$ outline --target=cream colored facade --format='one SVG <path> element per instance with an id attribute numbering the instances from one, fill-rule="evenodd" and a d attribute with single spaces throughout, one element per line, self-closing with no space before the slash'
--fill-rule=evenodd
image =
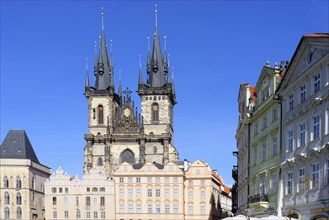
<path id="1" fill-rule="evenodd" d="M 0 158 L 0 177 L 1 181 L 0 196 L 0 205 L 1 209 L 0 214 L 0 219 L 44 219 L 45 208 L 44 199 L 44 188 L 43 184 L 51 173 L 50 168 L 27 159 L 8 159 Z"/>
<path id="2" fill-rule="evenodd" d="M 45 182 L 45 195 L 46 219 L 109 219 L 115 219 L 114 202 L 114 182 L 105 175 L 104 169 L 92 169 L 80 179 L 77 177 L 71 177 L 60 168 L 58 168 L 55 173 Z"/>

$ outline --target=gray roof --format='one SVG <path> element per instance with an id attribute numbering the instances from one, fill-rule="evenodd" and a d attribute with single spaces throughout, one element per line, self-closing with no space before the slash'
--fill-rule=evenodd
<path id="1" fill-rule="evenodd" d="M 35 162 L 40 164 L 40 163 L 35 153 L 27 135 L 25 131 L 26 130 L 10 130 L 4 140 L 0 147 L 0 158 L 4 158 L 23 159 L 29 159 Z"/>
<path id="2" fill-rule="evenodd" d="M 146 163 L 137 163 L 139 164 L 134 164 L 132 165 L 133 169 L 138 170 L 142 168 L 145 164 Z M 158 162 L 153 162 L 153 163 L 158 169 L 162 170 L 164 167 L 164 165 L 162 164 L 156 163 Z"/>

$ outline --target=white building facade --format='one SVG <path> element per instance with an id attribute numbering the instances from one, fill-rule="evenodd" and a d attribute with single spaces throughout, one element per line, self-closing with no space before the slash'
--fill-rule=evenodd
<path id="1" fill-rule="evenodd" d="M 329 201 L 329 102 L 329 34 L 313 34 L 303 36 L 295 52 L 278 93 L 282 106 L 282 151 L 281 176 L 282 180 L 281 184 L 282 190 L 281 194 L 283 202 L 282 207 L 282 214 L 299 219 L 311 220 L 328 219 Z"/>

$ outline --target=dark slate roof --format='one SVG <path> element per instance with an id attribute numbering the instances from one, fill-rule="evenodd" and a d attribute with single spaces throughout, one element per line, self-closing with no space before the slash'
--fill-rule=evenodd
<path id="1" fill-rule="evenodd" d="M 0 158 L 4 158 L 23 159 L 29 159 L 35 162 L 40 164 L 40 163 L 35 153 L 27 135 L 25 131 L 26 130 L 10 130 L 4 140 L 0 147 Z"/>
<path id="2" fill-rule="evenodd" d="M 145 164 L 146 163 L 141 163 L 137 164 L 134 164 L 132 165 L 133 169 L 138 170 L 142 168 Z M 162 164 L 158 164 L 160 163 L 153 162 L 153 163 L 158 169 L 162 170 L 164 167 L 164 165 Z"/>

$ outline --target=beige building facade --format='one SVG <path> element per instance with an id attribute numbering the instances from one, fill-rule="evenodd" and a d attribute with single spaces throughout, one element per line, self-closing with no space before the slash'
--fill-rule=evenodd
<path id="1" fill-rule="evenodd" d="M 82 179 L 75 177 L 71 177 L 60 168 L 58 168 L 54 174 L 45 182 L 45 195 L 46 215 L 46 219 L 115 219 L 114 202 L 114 181 L 106 177 L 104 169 L 91 169 L 88 173 L 84 174 Z"/>
<path id="2" fill-rule="evenodd" d="M 44 192 L 44 183 L 51 173 L 50 169 L 40 163 L 24 130 L 10 130 L 4 140 L 0 147 L 0 177 L 1 181 L 0 192 L 0 205 L 1 209 L 0 214 L 0 219 L 44 219 L 45 215 Z"/>

